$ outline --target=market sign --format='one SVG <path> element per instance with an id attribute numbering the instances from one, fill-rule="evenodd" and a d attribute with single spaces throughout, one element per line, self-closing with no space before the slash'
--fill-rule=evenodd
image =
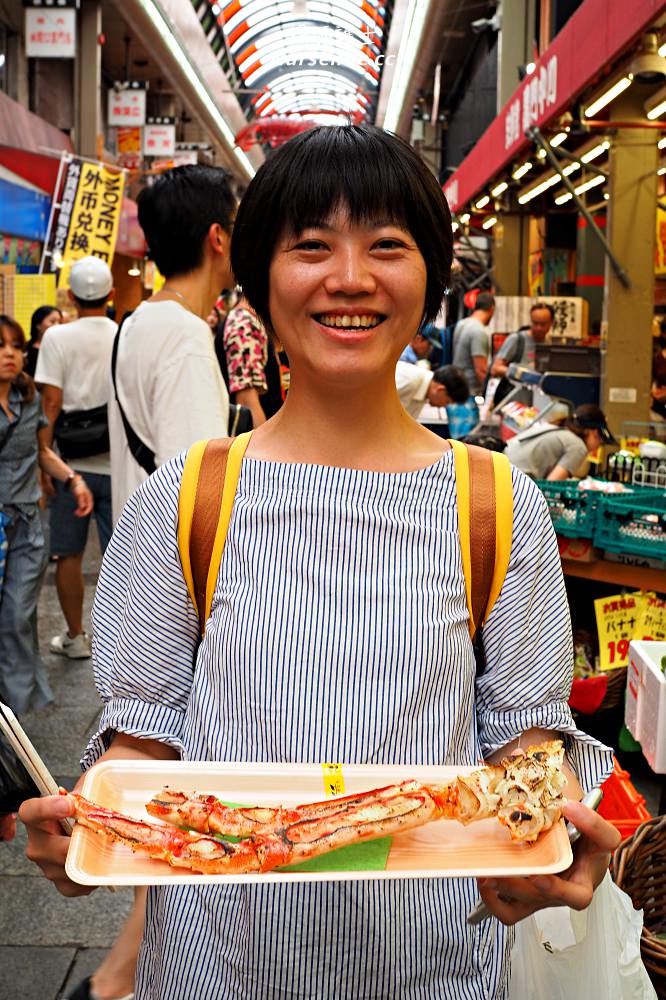
<path id="1" fill-rule="evenodd" d="M 108 93 L 107 116 L 107 125 L 112 126 L 143 126 L 146 119 L 146 86 L 144 82 L 137 81 L 115 83 Z"/>
<path id="2" fill-rule="evenodd" d="M 143 131 L 143 152 L 145 156 L 152 156 L 171 159 L 176 153 L 175 119 L 170 117 L 162 117 L 160 118 L 148 118 Z"/>
<path id="3" fill-rule="evenodd" d="M 624 50 L 663 12 L 664 2 L 658 0 L 585 0 L 567 22 L 538 61 L 534 72 L 524 79 L 509 102 L 494 120 L 447 182 L 444 191 L 452 211 L 457 211 L 482 190 L 486 184 L 530 146 L 531 140 L 524 134 L 528 128 L 545 126 L 568 108 L 582 92 Z"/>
<path id="4" fill-rule="evenodd" d="M 64 187 L 59 206 L 54 228 L 52 222 L 53 238 L 46 247 L 41 269 L 49 271 L 60 270 L 60 285 L 67 282 L 72 263 L 79 258 L 90 255 L 98 256 L 111 266 L 117 238 L 124 186 L 124 172 L 108 167 L 103 164 L 74 157 L 69 158 L 65 168 Z"/>
<path id="5" fill-rule="evenodd" d="M 43 58 L 74 58 L 76 54 L 76 21 L 77 13 L 75 9 L 38 7 L 25 9 L 26 56 L 30 57 Z"/>
<path id="6" fill-rule="evenodd" d="M 141 165 L 142 153 L 142 130 L 141 126 L 123 126 L 116 129 L 116 148 L 119 165 L 127 169 L 139 169 Z"/>
<path id="7" fill-rule="evenodd" d="M 629 643 L 634 639 L 642 640 L 657 639 L 664 635 L 666 624 L 666 602 L 657 597 L 654 592 L 637 592 L 601 598 L 594 601 L 599 643 L 600 671 L 607 671 L 627 666 L 629 655 Z"/>

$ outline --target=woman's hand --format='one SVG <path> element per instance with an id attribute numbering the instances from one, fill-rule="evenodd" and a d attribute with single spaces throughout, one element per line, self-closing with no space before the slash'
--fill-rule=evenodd
<path id="1" fill-rule="evenodd" d="M 29 799 L 22 804 L 19 810 L 19 817 L 26 827 L 28 834 L 28 845 L 26 851 L 26 857 L 37 864 L 62 895 L 69 897 L 91 894 L 93 887 L 82 886 L 70 880 L 65 871 L 65 860 L 70 840 L 59 824 L 60 819 L 72 816 L 74 811 L 73 803 L 69 797 L 60 795 Z"/>
<path id="2" fill-rule="evenodd" d="M 592 900 L 593 892 L 602 880 L 609 866 L 611 852 L 619 845 L 621 837 L 612 825 L 592 810 L 578 802 L 569 800 L 564 808 L 564 816 L 583 834 L 574 846 L 574 861 L 570 868 L 560 875 L 552 875 L 478 880 L 479 889 L 483 900 L 494 915 L 504 924 L 512 925 L 540 909 L 556 906 L 568 906 L 576 910 L 585 909 Z"/>
<path id="3" fill-rule="evenodd" d="M 94 498 L 84 479 L 79 477 L 70 487 L 72 493 L 77 503 L 77 509 L 74 516 L 83 517 L 88 515 L 92 512 L 94 504 Z"/>

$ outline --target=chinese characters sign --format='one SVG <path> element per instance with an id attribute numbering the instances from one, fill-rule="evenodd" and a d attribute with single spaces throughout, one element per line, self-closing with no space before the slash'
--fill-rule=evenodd
<path id="1" fill-rule="evenodd" d="M 532 126 L 536 124 L 557 104 L 557 71 L 558 67 L 557 56 L 553 55 L 546 64 L 540 67 L 528 80 L 522 92 L 522 101 L 519 96 L 509 105 L 505 117 L 505 149 L 509 149 Z"/>
<path id="2" fill-rule="evenodd" d="M 30 57 L 47 58 L 74 58 L 76 53 L 76 9 L 48 9 L 40 7 L 25 9 L 26 56 Z"/>
<path id="3" fill-rule="evenodd" d="M 175 155 L 176 137 L 174 119 L 162 118 L 160 119 L 149 119 L 143 130 L 143 152 L 145 156 L 152 156 L 164 158 L 171 158 Z"/>
<path id="4" fill-rule="evenodd" d="M 651 617 L 657 618 L 662 611 L 656 605 L 660 603 L 652 593 L 635 592 L 635 593 L 602 598 L 594 601 L 599 643 L 600 669 L 606 671 L 626 666 L 628 662 L 629 644 L 632 639 L 648 638 L 644 633 L 649 629 L 655 632 L 655 626 Z M 656 602 L 653 612 L 649 601 Z"/>
<path id="5" fill-rule="evenodd" d="M 119 89 L 111 88 L 108 94 L 108 126 L 140 126 L 144 124 L 146 119 L 146 92 L 145 88 L 123 86 Z"/>
<path id="6" fill-rule="evenodd" d="M 98 256 L 111 266 L 116 242 L 120 217 L 124 185 L 124 174 L 120 171 L 108 168 L 102 164 L 73 158 L 67 164 L 63 189 L 51 247 L 45 253 L 47 270 L 61 269 L 60 284 L 66 283 L 71 265 L 75 260 L 88 255 Z"/>

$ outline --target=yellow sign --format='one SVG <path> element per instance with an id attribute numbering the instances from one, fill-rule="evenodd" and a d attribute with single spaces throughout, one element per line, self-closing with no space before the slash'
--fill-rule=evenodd
<path id="1" fill-rule="evenodd" d="M 77 259 L 91 255 L 99 257 L 111 266 L 115 248 L 119 225 L 124 185 L 124 172 L 110 169 L 99 163 L 84 162 L 81 166 L 80 178 L 69 222 L 69 228 L 63 253 L 64 265 L 61 272 L 60 285 L 67 285 L 71 266 Z"/>
<path id="2" fill-rule="evenodd" d="M 340 764 L 324 763 L 322 767 L 324 782 L 325 793 L 327 797 L 335 795 L 342 795 L 345 791 L 344 779 L 342 771 L 342 767 Z"/>
<path id="3" fill-rule="evenodd" d="M 657 210 L 656 223 L 655 267 L 655 273 L 658 275 L 666 274 L 666 211 L 658 206 Z"/>
<path id="4" fill-rule="evenodd" d="M 642 613 L 637 632 L 636 638 L 644 640 L 666 641 L 666 600 L 659 598 L 653 592 L 647 595 L 647 601 Z"/>
<path id="5" fill-rule="evenodd" d="M 639 633 L 641 626 L 641 620 L 647 607 L 650 595 L 642 592 L 601 598 L 594 601 L 599 643 L 600 669 L 604 671 L 613 670 L 627 665 L 628 661 L 629 644 L 632 639 L 642 637 Z"/>

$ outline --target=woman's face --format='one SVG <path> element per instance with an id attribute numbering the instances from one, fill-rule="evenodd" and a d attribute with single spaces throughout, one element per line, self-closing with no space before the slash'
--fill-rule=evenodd
<path id="1" fill-rule="evenodd" d="M 395 365 L 404 346 L 414 335 L 423 315 L 427 275 L 425 263 L 412 235 L 398 225 L 381 220 L 368 224 L 352 224 L 346 212 L 342 211 L 331 216 L 326 223 L 285 238 L 278 243 L 269 271 L 269 308 L 273 327 L 289 358 L 292 375 L 301 371 L 320 378 L 337 380 L 343 378 L 347 387 L 382 373 L 393 378 Z"/>
<path id="2" fill-rule="evenodd" d="M 23 369 L 24 361 L 23 347 L 14 339 L 11 330 L 4 328 L 0 328 L 0 382 L 12 382 L 20 373 Z"/>
<path id="3" fill-rule="evenodd" d="M 47 329 L 62 322 L 59 311 L 54 309 L 53 311 L 46 315 L 42 321 L 38 325 L 37 330 L 40 338 Z"/>

